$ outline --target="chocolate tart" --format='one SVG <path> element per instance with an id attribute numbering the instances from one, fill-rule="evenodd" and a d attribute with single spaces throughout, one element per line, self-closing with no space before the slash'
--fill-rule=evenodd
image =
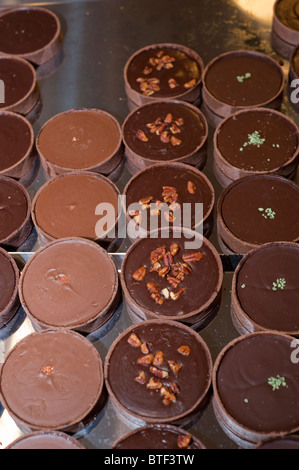
<path id="1" fill-rule="evenodd" d="M 176 426 L 164 424 L 153 424 L 141 427 L 129 432 L 118 440 L 112 447 L 112 449 L 118 449 L 122 450 L 129 449 L 188 449 L 204 449 L 206 448 L 200 440 L 196 438 L 185 430 Z"/>
<path id="2" fill-rule="evenodd" d="M 98 352 L 91 342 L 78 333 L 68 330 L 43 330 L 45 331 L 31 333 L 20 341 L 10 350 L 0 371 L 0 383 L 1 401 L 4 407 L 18 426 L 24 432 L 39 431 L 60 431 L 73 433 L 85 426 L 90 420 L 95 418 L 99 409 L 103 404 L 103 368 L 101 359 Z"/>
<path id="3" fill-rule="evenodd" d="M 0 175 L 8 176 L 19 180 L 31 170 L 34 164 L 35 153 L 34 148 L 34 133 L 31 123 L 26 118 L 19 114 L 7 111 L 2 111 L 0 115 L 1 148 L 0 149 Z"/>
<path id="4" fill-rule="evenodd" d="M 208 126 L 205 118 L 199 109 L 191 104 L 173 100 L 164 100 L 160 101 L 156 100 L 155 102 L 143 105 L 129 114 L 125 120 L 122 127 L 123 139 L 129 172 L 134 173 L 156 163 L 180 162 L 196 166 L 201 169 L 205 166 L 207 157 L 207 148 Z"/>
<path id="5" fill-rule="evenodd" d="M 78 172 L 64 173 L 49 180 L 38 190 L 33 199 L 32 204 L 32 218 L 40 239 L 43 244 L 62 238 L 75 237 L 80 237 L 103 243 L 108 242 L 115 238 L 114 231 L 116 227 L 119 215 L 118 210 L 118 200 L 119 192 L 114 183 L 104 176 L 93 172 Z M 107 204 L 112 209 L 106 218 L 104 215 L 102 223 L 99 216 L 104 214 L 99 208 L 99 215 L 96 208 L 100 204 L 105 205 L 104 209 L 107 209 Z"/>
<path id="6" fill-rule="evenodd" d="M 36 73 L 34 67 L 26 60 L 20 57 L 0 56 L 0 79 L 4 85 L 4 99 L 0 101 L 0 110 L 11 111 L 25 115 L 29 114 L 38 102 L 40 93 L 36 78 Z"/>
<path id="7" fill-rule="evenodd" d="M 297 171 L 299 150 L 299 133 L 297 125 L 289 118 L 278 111 L 265 108 L 257 108 L 248 110 L 242 110 L 224 119 L 218 126 L 214 134 L 214 148 L 213 161 L 215 173 L 223 187 L 236 180 L 249 175 L 276 174 L 286 177 L 294 177 Z"/>
<path id="8" fill-rule="evenodd" d="M 124 79 L 126 95 L 132 107 L 141 106 L 156 99 L 177 99 L 196 104 L 200 104 L 201 98 L 203 63 L 201 57 L 194 51 L 183 45 L 168 43 L 163 44 L 155 44 L 147 46 L 136 51 L 127 61 L 124 68 Z"/>
<path id="9" fill-rule="evenodd" d="M 14 259 L 7 251 L 0 247 L 0 288 L 1 292 L 0 307 L 0 328 L 7 324 L 13 317 L 17 311 L 19 307 L 20 303 L 18 294 L 19 278 L 19 270 L 16 263 Z"/>
<path id="10" fill-rule="evenodd" d="M 130 327 L 118 336 L 109 349 L 105 360 L 104 373 L 107 390 L 113 406 L 119 415 L 125 421 L 135 425 L 142 426 L 149 424 L 161 424 L 184 425 L 199 417 L 209 402 L 212 368 L 212 362 L 209 349 L 199 334 L 195 332 L 190 328 L 177 322 L 168 321 L 150 320 Z"/>
<path id="11" fill-rule="evenodd" d="M 72 238 L 55 241 L 41 248 L 33 254 L 23 269 L 20 284 L 19 293 L 22 306 L 36 329 L 55 328 L 69 328 L 85 333 L 91 332 L 102 326 L 112 316 L 119 302 L 118 275 L 114 262 L 104 249 L 90 240 Z"/>
<path id="12" fill-rule="evenodd" d="M 299 286 L 298 282 L 299 262 L 299 245 L 294 243 L 278 242 L 263 245 L 259 248 L 251 251 L 241 259 L 234 273 L 232 283 L 231 312 L 234 323 L 240 335 L 257 331 L 272 330 L 291 335 L 299 336 L 299 314 L 298 310 L 299 300 Z"/>
<path id="13" fill-rule="evenodd" d="M 278 109 L 282 101 L 285 81 L 283 69 L 275 60 L 265 54 L 254 51 L 246 50 L 238 50 L 224 53 L 212 59 L 205 68 L 203 75 L 203 89 L 202 93 L 204 109 L 204 112 L 210 124 L 216 127 L 224 118 L 244 108 L 261 107 Z"/>
<path id="14" fill-rule="evenodd" d="M 299 428 L 299 404 L 298 400 L 299 386 L 299 375 L 298 364 L 292 362 L 291 357 L 293 337 L 268 331 L 252 333 L 233 340 L 225 346 L 216 359 L 213 371 L 213 408 L 219 424 L 230 438 L 246 449 L 254 447 L 261 441 L 274 438 L 297 432 Z"/>
<path id="15" fill-rule="evenodd" d="M 11 249 L 18 248 L 25 241 L 32 231 L 33 225 L 31 217 L 31 201 L 27 190 L 17 181 L 11 178 L 4 176 L 0 176 L 0 206 L 2 210 L 0 210 L 0 246 Z"/>
<path id="16" fill-rule="evenodd" d="M 127 251 L 122 264 L 121 280 L 122 288 L 128 312 L 132 319 L 136 321 L 155 319 L 172 320 L 184 323 L 198 329 L 203 329 L 214 318 L 218 311 L 222 293 L 223 269 L 220 257 L 213 245 L 204 237 L 195 232 L 184 229 L 172 228 L 160 230 L 156 232 L 151 232 L 149 237 L 141 238 L 133 243 Z"/>
<path id="17" fill-rule="evenodd" d="M 279 241 L 298 242 L 299 238 L 299 187 L 293 181 L 277 175 L 256 175 L 242 178 L 232 183 L 223 190 L 218 201 L 217 231 L 219 240 L 233 253 L 243 254 L 266 243 Z"/>
<path id="18" fill-rule="evenodd" d="M 7 10 L 0 15 L 0 55 L 8 55 L 17 57 L 21 57 L 35 64 L 42 64 L 48 61 L 57 54 L 61 46 L 61 29 L 60 22 L 56 14 L 47 9 L 39 7 L 21 7 Z"/>
<path id="19" fill-rule="evenodd" d="M 291 449 L 295 450 L 295 449 L 299 450 L 299 436 L 293 435 L 288 435 L 288 436 L 267 440 L 258 444 L 255 449 L 266 450 L 270 450 Z"/>
<path id="20" fill-rule="evenodd" d="M 138 237 L 148 234 L 154 224 L 159 228 L 174 224 L 180 219 L 184 221 L 184 206 L 191 210 L 189 228 L 194 230 L 202 226 L 203 235 L 208 238 L 213 228 L 213 211 L 215 199 L 215 191 L 210 181 L 205 174 L 191 166 L 180 163 L 164 163 L 153 165 L 135 174 L 128 182 L 123 191 L 127 221 L 127 227 L 132 229 L 132 238 L 134 242 L 134 234 Z M 197 204 L 202 204 L 202 214 L 199 213 Z M 165 194 L 170 187 L 175 194 Z M 186 228 L 187 223 L 185 218 L 184 224 Z M 130 238 L 130 229 L 128 234 Z"/>
<path id="21" fill-rule="evenodd" d="M 123 154 L 121 130 L 117 120 L 111 115 L 104 111 L 96 109 L 83 109 L 70 110 L 56 115 L 44 124 L 39 133 L 36 140 L 36 146 L 43 166 L 47 174 L 52 177 L 75 170 L 93 171 L 107 175 L 113 171 L 120 162 Z"/>
<path id="22" fill-rule="evenodd" d="M 273 7 L 273 18 L 271 32 L 271 39 L 272 47 L 285 58 L 289 59 L 295 46 L 299 43 L 299 8 L 297 0 L 276 0 Z"/>
<path id="23" fill-rule="evenodd" d="M 54 449 L 71 450 L 86 449 L 78 440 L 71 436 L 65 433 L 61 432 L 49 432 L 37 431 L 22 436 L 18 438 L 8 445 L 5 449 L 11 450 L 36 449 Z"/>

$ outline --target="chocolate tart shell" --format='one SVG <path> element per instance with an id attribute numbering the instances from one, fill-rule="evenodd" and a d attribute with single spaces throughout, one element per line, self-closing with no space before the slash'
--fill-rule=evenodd
<path id="1" fill-rule="evenodd" d="M 279 3 L 281 3 L 281 0 L 276 0 L 273 7 L 273 16 L 271 32 L 271 40 L 273 48 L 285 58 L 289 59 L 293 49 L 299 42 L 299 30 L 294 29 L 289 27 L 280 20 L 277 14 L 277 8 Z"/>
<path id="2" fill-rule="evenodd" d="M 44 170 L 50 178 L 66 173 L 76 171 L 91 171 L 105 175 L 109 175 L 121 162 L 123 155 L 122 137 L 120 125 L 116 119 L 110 114 L 102 110 L 94 109 L 81 108 L 79 109 L 74 109 L 66 111 L 54 116 L 42 126 L 38 134 L 36 140 L 36 147 Z M 104 160 L 95 165 L 88 166 L 83 168 L 70 168 L 66 166 L 61 166 L 51 162 L 47 156 L 47 152 L 45 152 L 40 144 L 41 133 L 46 130 L 48 126 L 58 118 L 75 113 L 79 113 L 81 112 L 86 112 L 97 115 L 101 115 L 112 121 L 117 129 L 119 134 L 118 142 L 113 152 Z M 53 140 L 55 140 L 55 135 L 53 135 Z"/>
<path id="3" fill-rule="evenodd" d="M 54 329 L 71 329 L 86 334 L 91 333 L 105 324 L 111 317 L 115 311 L 120 301 L 120 293 L 118 275 L 116 267 L 113 261 L 106 251 L 96 243 L 86 239 L 76 238 L 60 239 L 50 243 L 36 251 L 30 258 L 25 265 L 20 278 L 19 289 L 19 295 L 20 301 L 24 310 L 34 326 L 35 330 Z M 73 323 L 66 325 L 57 325 L 50 317 L 48 322 L 42 320 L 36 317 L 27 304 L 24 294 L 24 284 L 27 271 L 34 268 L 34 264 L 41 254 L 55 245 L 71 244 L 72 242 L 89 246 L 103 258 L 103 261 L 108 262 L 111 266 L 114 273 L 114 277 L 111 281 L 112 286 L 111 298 L 107 304 L 92 317 L 87 320 L 82 320 L 75 317 Z"/>
<path id="4" fill-rule="evenodd" d="M 18 438 L 4 448 L 8 450 L 25 449 L 63 449 L 67 450 L 86 449 L 78 440 L 71 436 L 65 433 L 56 431 L 58 432 L 34 431 L 36 432 L 29 433 Z"/>
<path id="5" fill-rule="evenodd" d="M 133 325 L 120 334 L 116 340 L 111 344 L 106 357 L 104 367 L 104 374 L 107 391 L 113 406 L 124 422 L 132 426 L 143 426 L 151 424 L 168 424 L 178 426 L 186 426 L 195 420 L 199 419 L 205 410 L 210 400 L 212 368 L 212 361 L 209 349 L 205 342 L 198 333 L 194 332 L 194 330 L 185 325 L 179 324 L 178 322 L 158 320 L 143 321 L 137 325 Z M 123 405 L 114 392 L 113 386 L 110 382 L 110 370 L 112 357 L 115 350 L 121 342 L 125 341 L 133 332 L 137 334 L 140 328 L 154 327 L 158 325 L 163 333 L 163 327 L 177 328 L 181 330 L 186 334 L 191 334 L 193 338 L 200 346 L 205 358 L 204 360 L 207 368 L 207 374 L 204 388 L 198 391 L 198 398 L 190 408 L 183 410 L 178 414 L 174 414 L 170 416 L 166 416 L 154 417 L 150 414 L 147 416 L 130 409 Z M 126 373 L 120 369 L 119 374 Z M 145 386 L 147 385 L 136 384 L 140 386 Z M 138 354 L 142 356 L 141 350 Z"/>
<path id="6" fill-rule="evenodd" d="M 42 7 L 34 6 L 28 7 L 23 7 L 11 9 L 5 12 L 0 15 L 0 20 L 4 19 L 12 13 L 31 11 L 40 12 L 49 15 L 54 21 L 56 25 L 56 30 L 51 40 L 43 47 L 38 49 L 34 48 L 33 50 L 26 53 L 10 54 L 13 57 L 21 57 L 37 65 L 41 65 L 50 60 L 60 51 L 62 41 L 62 37 L 61 26 L 60 21 L 57 15 L 52 11 L 48 9 Z M 5 51 L 0 51 L 0 55 L 8 55 Z"/>
<path id="7" fill-rule="evenodd" d="M 244 109 L 229 116 L 222 120 L 215 131 L 213 138 L 213 167 L 215 175 L 222 186 L 225 187 L 236 180 L 251 175 L 275 174 L 291 179 L 295 177 L 298 165 L 299 153 L 299 131 L 297 125 L 289 118 L 287 116 L 276 110 L 271 110 L 271 113 L 284 119 L 289 125 L 293 127 L 293 133 L 297 135 L 297 147 L 292 156 L 292 157 L 278 167 L 276 167 L 268 171 L 266 170 L 252 170 L 252 171 L 235 166 L 226 159 L 219 148 L 218 143 L 218 137 L 224 125 L 231 120 L 233 120 L 239 116 L 248 113 L 248 109 Z M 251 108 L 249 112 L 262 113 L 269 112 L 269 109 L 260 107 L 262 108 Z"/>
<path id="8" fill-rule="evenodd" d="M 138 107 L 156 100 L 156 96 L 146 96 L 132 88 L 128 80 L 127 73 L 128 75 L 128 69 L 132 60 L 142 52 L 147 51 L 151 49 L 168 48 L 179 50 L 197 62 L 200 74 L 200 79 L 196 82 L 195 86 L 178 95 L 172 96 L 172 99 L 176 99 L 196 104 L 201 101 L 202 81 L 201 77 L 203 72 L 204 66 L 201 57 L 194 51 L 183 45 L 171 43 L 159 43 L 157 44 L 149 45 L 136 51 L 127 61 L 124 68 L 124 75 L 125 91 L 128 99 L 131 104 L 131 109 Z M 169 99 L 168 95 L 165 99 Z"/>
<path id="9" fill-rule="evenodd" d="M 125 150 L 125 154 L 127 167 L 130 173 L 134 175 L 135 173 L 155 164 L 160 163 L 185 163 L 196 167 L 201 170 L 203 169 L 206 163 L 207 159 L 208 133 L 208 125 L 204 114 L 194 105 L 182 101 L 174 100 L 157 100 L 146 104 L 136 110 L 133 110 L 126 118 L 123 123 L 122 128 L 123 141 Z M 125 127 L 129 121 L 136 112 L 142 112 L 147 106 L 151 106 L 154 102 L 159 104 L 167 102 L 184 106 L 188 108 L 198 115 L 204 127 L 204 135 L 200 144 L 190 153 L 174 159 L 165 161 L 156 159 L 146 158 L 141 154 L 135 152 L 128 143 L 125 134 Z"/>
<path id="10" fill-rule="evenodd" d="M 13 257 L 7 251 L 0 247 L 0 257 L 4 257 L 8 260 L 11 265 L 14 272 L 15 278 L 15 285 L 9 302 L 6 306 L 0 313 L 0 328 L 7 324 L 13 317 L 17 311 L 20 305 L 20 302 L 18 293 L 19 281 L 20 275 L 18 267 Z"/>

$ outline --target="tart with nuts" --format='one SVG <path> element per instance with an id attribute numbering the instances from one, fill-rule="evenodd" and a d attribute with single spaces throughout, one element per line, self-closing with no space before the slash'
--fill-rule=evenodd
<path id="1" fill-rule="evenodd" d="M 117 338 L 111 346 L 106 357 L 105 366 L 105 378 L 107 389 L 113 405 L 125 420 L 135 424 L 141 425 L 153 423 L 158 424 L 166 423 L 179 425 L 188 423 L 193 418 L 203 411 L 209 400 L 211 372 L 211 358 L 209 350 L 200 336 L 190 328 L 177 322 L 169 321 L 150 320 L 130 327 Z"/>

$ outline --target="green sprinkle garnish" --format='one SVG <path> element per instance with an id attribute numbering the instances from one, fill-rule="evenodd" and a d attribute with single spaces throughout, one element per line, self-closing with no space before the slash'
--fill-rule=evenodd
<path id="1" fill-rule="evenodd" d="M 262 212 L 265 210 L 262 208 L 258 208 L 259 211 Z"/>
<path id="2" fill-rule="evenodd" d="M 243 143 L 243 145 L 240 149 L 241 152 L 241 148 L 247 147 L 249 145 L 257 146 L 258 148 L 265 142 L 265 138 L 261 138 L 260 134 L 258 131 L 254 131 L 252 134 L 248 134 L 248 141 Z"/>
<path id="3" fill-rule="evenodd" d="M 285 387 L 287 385 L 284 377 L 280 377 L 278 374 L 276 377 L 272 377 L 268 378 L 268 384 L 272 386 L 272 391 L 278 390 L 280 387 L 281 386 Z"/>
<path id="4" fill-rule="evenodd" d="M 243 83 L 244 79 L 247 79 L 251 77 L 251 73 L 247 72 L 246 74 L 245 72 L 245 75 L 238 76 L 236 77 L 239 83 Z"/>
<path id="5" fill-rule="evenodd" d="M 246 397 L 244 400 L 245 403 L 248 403 L 248 399 Z"/>
<path id="6" fill-rule="evenodd" d="M 241 286 L 241 288 L 245 288 L 247 286 L 243 283 Z"/>
<path id="7" fill-rule="evenodd" d="M 273 282 L 273 285 L 272 290 L 275 291 L 278 289 L 284 290 L 282 289 L 284 289 L 286 285 L 286 281 L 285 278 L 280 278 L 275 281 L 277 282 Z"/>
<path id="8" fill-rule="evenodd" d="M 276 214 L 271 208 L 265 208 L 267 209 L 259 208 L 257 209 L 261 212 L 265 212 L 261 215 L 265 218 L 268 219 L 268 218 L 273 219 L 274 219 L 274 218 Z"/>

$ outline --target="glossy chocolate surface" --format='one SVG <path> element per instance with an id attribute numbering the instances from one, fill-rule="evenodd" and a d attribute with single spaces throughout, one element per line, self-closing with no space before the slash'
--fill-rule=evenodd
<path id="1" fill-rule="evenodd" d="M 36 432 L 23 437 L 18 439 L 9 446 L 9 449 L 67 449 L 72 450 L 79 449 L 83 449 L 83 446 L 73 438 L 64 433 L 52 432 Z"/>
<path id="2" fill-rule="evenodd" d="M 180 239 L 170 232 L 168 238 L 158 238 L 148 237 L 137 243 L 127 256 L 124 267 L 124 274 L 126 285 L 130 295 L 139 306 L 152 312 L 158 315 L 177 316 L 184 315 L 199 309 L 213 297 L 215 297 L 220 277 L 219 268 L 215 255 L 205 241 L 200 247 L 189 249 L 185 243 L 198 243 L 182 234 Z M 151 271 L 153 264 L 151 260 L 151 252 L 159 248 L 164 246 L 168 253 L 173 242 L 179 244 L 179 251 L 173 258 L 169 271 L 163 278 L 156 270 Z M 182 256 L 199 252 L 203 254 L 202 260 L 186 262 L 191 270 L 176 287 L 173 287 L 168 278 L 174 278 L 174 271 L 177 263 L 181 264 L 184 262 Z M 163 303 L 159 304 L 152 298 L 147 286 L 147 282 L 154 282 L 158 287 L 160 292 L 165 288 L 175 292 L 179 289 L 184 288 L 184 292 L 175 300 L 171 298 L 166 299 L 161 295 Z M 140 281 L 134 279 L 133 274 L 141 267 L 145 267 L 146 271 L 145 277 Z M 160 263 L 162 267 L 166 265 L 161 258 Z"/>
<path id="3" fill-rule="evenodd" d="M 31 144 L 31 135 L 29 127 L 24 120 L 15 115 L 2 113 L 0 116 L 0 171 L 4 170 L 12 166 L 23 158 L 27 152 Z"/>
<path id="4" fill-rule="evenodd" d="M 143 325 L 137 326 L 129 333 L 125 334 L 115 346 L 109 359 L 108 382 L 117 400 L 128 410 L 139 415 L 153 419 L 167 419 L 185 413 L 196 404 L 208 387 L 210 373 L 206 354 L 203 347 L 189 331 L 173 324 L 161 323 L 154 323 L 150 325 Z M 152 343 L 151 354 L 155 355 L 159 351 L 163 351 L 163 364 L 158 368 L 168 371 L 168 377 L 160 380 L 165 387 L 171 382 L 175 382 L 180 389 L 176 394 L 176 400 L 167 405 L 163 404 L 163 397 L 159 390 L 150 390 L 146 385 L 151 377 L 156 377 L 150 370 L 150 366 L 138 364 L 138 358 L 144 356 L 140 348 L 135 347 L 127 342 L 133 330 L 142 343 Z M 181 366 L 177 374 L 170 369 L 168 361 L 177 361 Z M 176 350 L 183 345 L 189 346 L 191 352 L 187 357 Z M 143 370 L 146 378 L 146 384 L 140 384 L 135 380 Z"/>
<path id="5" fill-rule="evenodd" d="M 228 228 L 236 237 L 254 244 L 261 244 L 272 241 L 294 241 L 298 239 L 299 235 L 299 189 L 296 184 L 280 177 L 270 176 L 255 176 L 239 180 L 236 184 L 231 185 L 225 195 L 220 209 L 224 222 Z"/>
<path id="6" fill-rule="evenodd" d="M 97 205 L 101 203 L 109 203 L 115 208 L 115 221 L 117 216 L 118 195 L 114 189 L 106 180 L 90 174 L 70 174 L 65 176 L 56 178 L 42 188 L 36 201 L 35 210 L 35 216 L 38 226 L 45 232 L 54 238 L 62 238 L 76 236 L 96 240 L 96 225 L 100 217 L 95 212 Z"/>
<path id="7" fill-rule="evenodd" d="M 117 280 L 116 271 L 111 261 L 98 246 L 83 240 L 71 240 L 49 245 L 38 254 L 26 268 L 22 282 L 22 294 L 27 308 L 35 318 L 51 326 L 67 327 L 93 320 L 109 303 L 115 290 Z"/>
<path id="8" fill-rule="evenodd" d="M 57 24 L 53 16 L 49 13 L 40 9 L 20 8 L 6 13 L 0 17 L 0 51 L 9 54 L 26 54 L 43 48 L 51 41 L 57 32 Z"/>
<path id="9" fill-rule="evenodd" d="M 38 137 L 38 142 L 39 150 L 47 161 L 64 168 L 79 169 L 83 169 L 92 167 L 104 162 L 116 152 L 120 143 L 120 135 L 119 130 L 115 122 L 105 113 L 95 111 L 75 110 L 72 112 L 63 113 L 48 121 L 41 131 Z"/>
<path id="10" fill-rule="evenodd" d="M 6 406 L 16 416 L 23 421 L 39 428 L 52 428 L 59 429 L 69 424 L 80 420 L 89 413 L 99 398 L 102 384 L 102 374 L 101 365 L 98 353 L 94 346 L 80 335 L 64 331 L 48 331 L 41 333 L 33 333 L 17 343 L 16 348 L 9 353 L 1 371 L 1 393 L 5 400 Z"/>
<path id="11" fill-rule="evenodd" d="M 239 106 L 243 107 L 248 106 L 260 105 L 269 101 L 279 93 L 282 83 L 282 76 L 274 65 L 267 58 L 254 53 L 238 52 L 223 56 L 210 65 L 205 76 L 205 84 L 209 92 L 217 99 L 224 103 L 234 106 Z M 244 78 L 249 74 L 248 78 Z"/>
<path id="12" fill-rule="evenodd" d="M 0 252 L 0 290 L 1 294 L 0 301 L 0 312 L 6 308 L 10 301 L 16 285 L 16 278 L 14 270 L 12 265 L 9 260 L 6 256 Z"/>
<path id="13" fill-rule="evenodd" d="M 0 57 L 0 79 L 4 82 L 5 90 L 5 102 L 0 104 L 0 108 L 8 107 L 20 101 L 29 93 L 32 88 L 35 78 L 31 69 L 27 63 L 23 61 L 12 58 Z"/>
<path id="14" fill-rule="evenodd" d="M 280 0 L 277 5 L 275 11 L 278 19 L 286 26 L 294 30 L 299 31 L 299 5 L 298 0 Z"/>
<path id="15" fill-rule="evenodd" d="M 298 132 L 295 125 L 291 123 L 282 115 L 270 111 L 247 111 L 236 114 L 220 126 L 217 136 L 217 144 L 220 152 L 225 160 L 235 167 L 250 171 L 269 171 L 279 167 L 293 157 L 298 145 Z"/>
<path id="16" fill-rule="evenodd" d="M 124 124 L 123 128 L 124 140 L 127 146 L 133 151 L 144 158 L 156 161 L 169 161 L 184 157 L 192 153 L 199 148 L 206 134 L 206 127 L 200 115 L 194 110 L 182 103 L 173 101 L 164 103 L 162 102 L 146 105 L 136 110 L 130 115 Z M 163 126 L 163 132 L 167 132 L 168 141 L 164 142 L 156 132 L 152 132 L 152 126 L 158 120 L 157 128 Z M 137 137 L 140 130 L 144 133 L 147 140 L 143 140 Z M 171 138 L 179 139 L 180 143 L 172 144 Z M 167 115 L 171 115 L 171 122 L 167 123 Z M 172 129 L 175 128 L 175 134 Z"/>
<path id="17" fill-rule="evenodd" d="M 251 429 L 262 432 L 287 432 L 299 426 L 299 404 L 298 400 L 299 386 L 299 373 L 298 364 L 291 361 L 291 338 L 280 335 L 263 335 L 247 336 L 226 351 L 217 371 L 217 387 L 220 398 L 227 412 L 238 422 Z M 284 378 L 285 386 L 281 385 L 274 389 L 268 382 L 271 378 L 278 379 Z"/>
<path id="18" fill-rule="evenodd" d="M 262 248 L 249 257 L 243 265 L 238 274 L 237 281 L 237 294 L 240 304 L 247 315 L 258 324 L 266 328 L 290 332 L 299 330 L 299 285 L 298 281 L 299 265 L 299 245 L 284 245 L 274 244 Z"/>
<path id="19" fill-rule="evenodd" d="M 0 239 L 4 240 L 21 227 L 27 217 L 28 205 L 26 197 L 20 187 L 12 180 L 8 178 L 0 178 Z"/>
<path id="20" fill-rule="evenodd" d="M 149 89 L 145 86 L 148 82 L 151 86 L 151 80 L 155 80 L 154 87 L 150 87 L 151 96 L 155 98 L 161 98 L 177 96 L 186 92 L 197 84 L 201 77 L 201 71 L 197 61 L 185 52 L 174 47 L 161 47 L 157 46 L 140 52 L 130 62 L 127 71 L 127 78 L 131 87 L 138 92 L 146 95 Z"/>

